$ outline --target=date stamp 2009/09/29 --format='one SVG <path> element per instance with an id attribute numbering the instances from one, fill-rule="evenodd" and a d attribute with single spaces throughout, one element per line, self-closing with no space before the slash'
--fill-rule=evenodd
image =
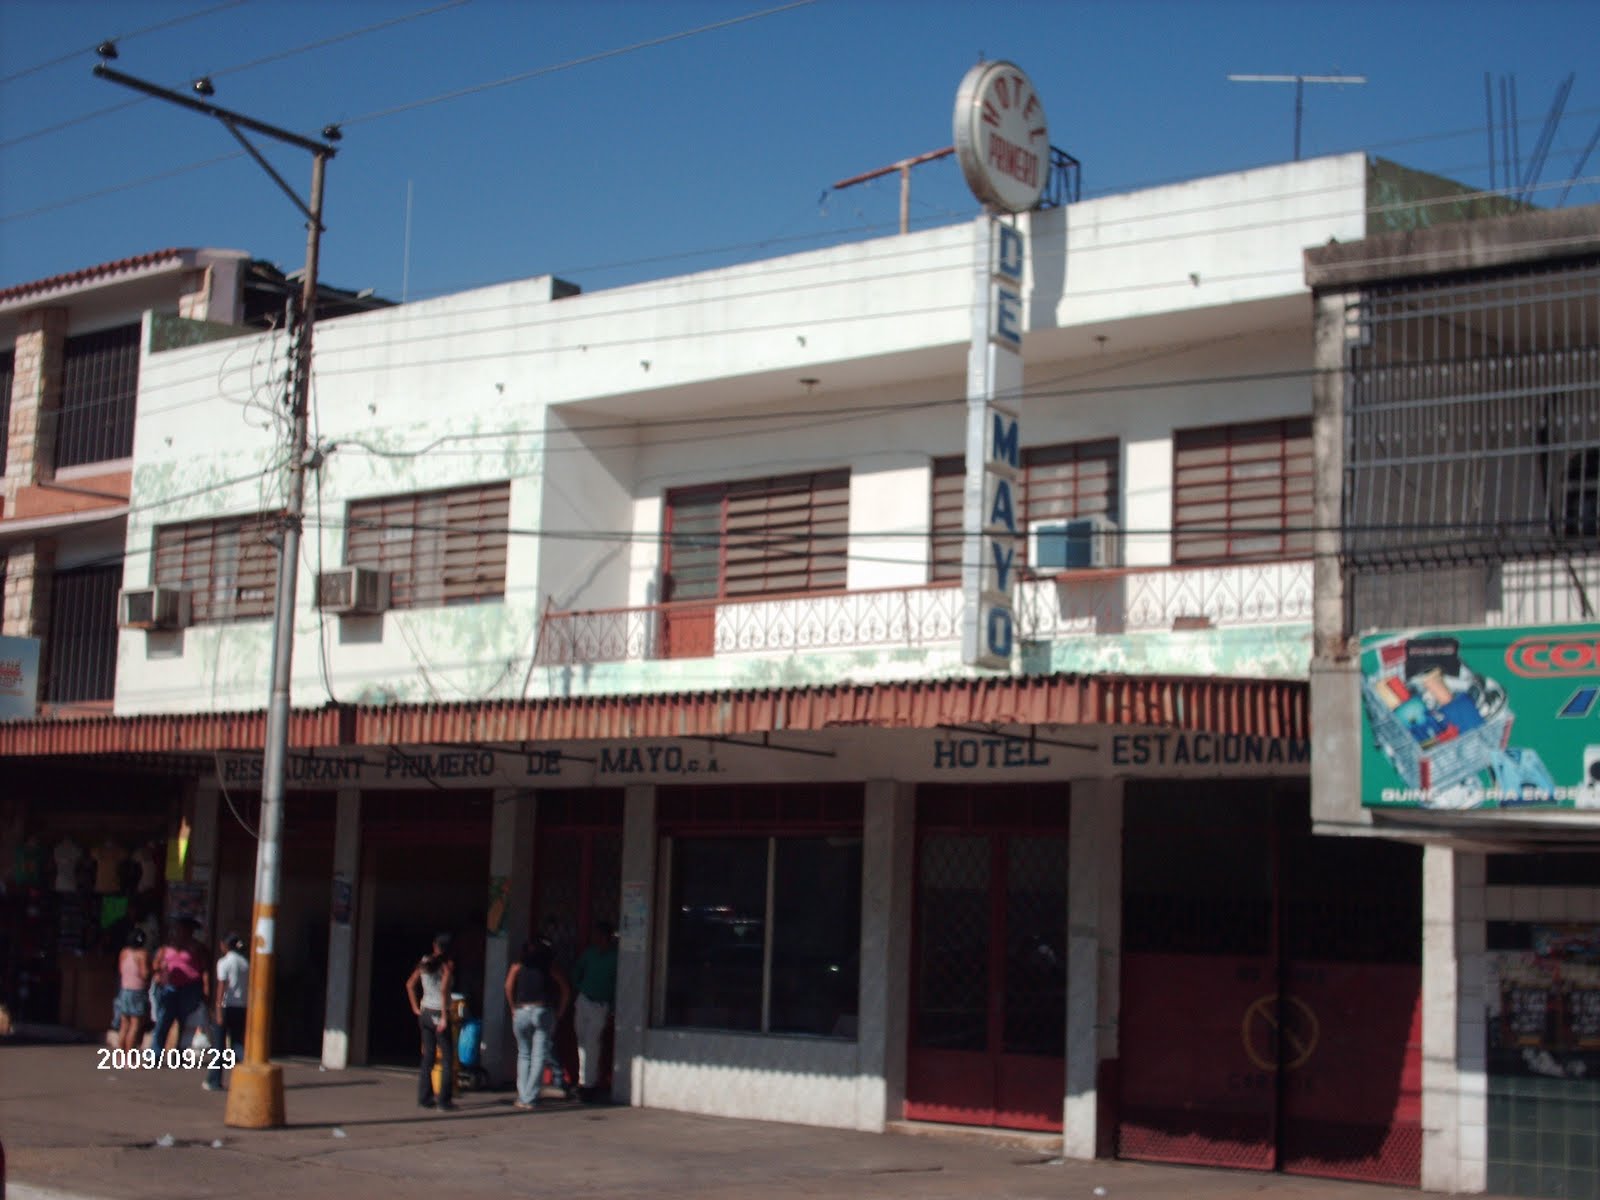
<path id="1" fill-rule="evenodd" d="M 236 1055 L 234 1049 L 200 1048 L 141 1049 L 101 1048 L 97 1050 L 99 1070 L 182 1069 L 229 1070 L 236 1065 Z"/>

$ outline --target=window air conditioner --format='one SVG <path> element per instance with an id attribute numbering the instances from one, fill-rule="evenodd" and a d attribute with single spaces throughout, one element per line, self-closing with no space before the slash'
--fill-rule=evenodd
<path id="1" fill-rule="evenodd" d="M 190 607 L 188 592 L 166 586 L 122 590 L 119 599 L 119 625 L 123 628 L 152 631 L 179 629 L 189 624 Z"/>
<path id="2" fill-rule="evenodd" d="M 1121 556 L 1116 523 L 1103 516 L 1095 516 L 1037 521 L 1029 525 L 1029 566 L 1034 574 L 1051 574 L 1063 571 L 1117 566 Z"/>
<path id="3" fill-rule="evenodd" d="M 390 590 L 390 573 L 363 567 L 348 566 L 319 573 L 317 577 L 316 605 L 322 611 L 350 615 L 383 613 L 389 606 Z"/>

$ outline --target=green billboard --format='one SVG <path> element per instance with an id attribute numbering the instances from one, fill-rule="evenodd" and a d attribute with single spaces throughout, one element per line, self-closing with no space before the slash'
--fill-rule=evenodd
<path id="1" fill-rule="evenodd" d="M 1361 769 L 1362 802 L 1365 806 L 1446 809 L 1579 808 L 1600 811 L 1600 623 L 1561 626 L 1414 630 L 1364 636 L 1360 664 L 1364 730 Z"/>

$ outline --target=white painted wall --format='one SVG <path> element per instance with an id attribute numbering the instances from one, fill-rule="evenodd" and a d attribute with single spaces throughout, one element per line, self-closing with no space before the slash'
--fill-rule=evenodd
<path id="1" fill-rule="evenodd" d="M 332 449 L 307 500 L 307 537 L 300 567 L 293 702 L 472 700 L 606 687 L 605 676 L 553 679 L 530 668 L 543 607 L 612 608 L 658 601 L 662 496 L 676 486 L 848 465 L 852 475 L 851 589 L 921 584 L 927 577 L 928 459 L 962 449 L 971 229 L 962 225 L 555 301 L 548 276 L 322 323 L 317 330 L 314 431 Z M 1124 443 L 1125 527 L 1147 531 L 1128 544 L 1128 562 L 1159 565 L 1170 555 L 1171 430 L 1189 425 L 1309 412 L 1309 384 L 1291 373 L 1309 361 L 1309 307 L 1301 277 L 1301 247 L 1361 233 L 1365 162 L 1354 154 L 1086 202 L 1034 218 L 1024 444 L 1116 436 Z M 277 463 L 285 340 L 273 334 L 147 356 L 142 379 L 125 584 L 148 586 L 153 532 L 157 524 L 270 509 L 282 502 Z M 322 619 L 309 607 L 315 571 L 344 563 L 344 512 L 353 499 L 509 479 L 512 529 L 505 600 L 359 620 Z M 261 707 L 271 644 L 267 620 L 121 636 L 117 710 L 128 712 Z M 628 542 L 595 539 L 625 530 Z"/>

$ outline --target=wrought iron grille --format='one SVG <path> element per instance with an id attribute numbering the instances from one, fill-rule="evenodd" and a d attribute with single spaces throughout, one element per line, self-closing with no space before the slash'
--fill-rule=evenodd
<path id="1" fill-rule="evenodd" d="M 44 680 L 44 699 L 57 703 L 111 700 L 114 695 L 117 642 L 117 599 L 124 567 L 120 564 L 60 571 L 54 576 L 47 669 Z"/>
<path id="2" fill-rule="evenodd" d="M 14 384 L 14 352 L 8 351 L 0 353 L 0 474 L 4 473 L 8 458 L 9 430 L 12 392 Z"/>
<path id="3" fill-rule="evenodd" d="M 1448 563 L 1503 563 L 1522 558 L 1600 553 L 1600 257 L 1543 266 L 1481 273 L 1440 281 L 1402 282 L 1371 289 L 1352 315 L 1355 335 L 1347 351 L 1343 553 L 1354 571 Z"/>
<path id="4" fill-rule="evenodd" d="M 54 463 L 58 468 L 125 458 L 132 456 L 134 416 L 138 377 L 140 325 L 133 325 L 67 338 L 64 344 L 61 397 L 56 416 Z"/>

